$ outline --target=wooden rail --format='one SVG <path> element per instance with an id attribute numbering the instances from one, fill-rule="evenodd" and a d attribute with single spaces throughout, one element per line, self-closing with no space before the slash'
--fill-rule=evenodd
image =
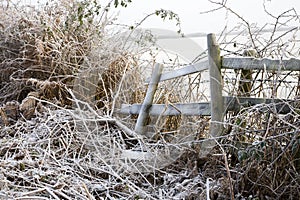
<path id="1" fill-rule="evenodd" d="M 210 102 L 203 102 L 199 103 L 178 103 L 166 105 L 167 104 L 153 104 L 149 110 L 149 115 L 156 116 L 173 116 L 177 115 L 196 116 L 211 116 L 211 106 Z M 287 114 L 290 110 L 289 105 L 295 102 L 291 100 L 282 99 L 260 98 L 235 97 L 229 96 L 225 96 L 227 97 L 223 97 L 224 107 L 226 111 L 237 111 L 244 107 L 248 107 L 253 106 L 259 104 L 265 104 L 266 109 L 270 103 L 274 104 L 274 112 L 281 114 Z M 124 103 L 121 108 L 123 114 L 132 115 L 139 115 L 142 105 L 140 104 L 135 104 L 129 105 Z"/>
<path id="2" fill-rule="evenodd" d="M 209 65 L 208 61 L 201 61 L 203 62 L 196 63 L 192 65 L 189 65 L 185 67 L 169 72 L 166 73 L 161 75 L 159 82 L 176 78 L 187 75 L 192 74 L 203 71 L 209 69 Z M 146 83 L 148 83 L 150 82 L 150 78 L 149 77 L 146 81 Z"/>
<path id="3" fill-rule="evenodd" d="M 279 70 L 286 71 L 300 71 L 300 60 L 292 58 L 288 60 L 276 60 L 265 58 L 261 59 L 253 58 L 239 57 L 241 58 L 223 58 L 222 61 L 222 68 L 233 69 L 250 69 L 254 70 L 255 69 L 259 70 L 276 71 L 281 71 Z"/>

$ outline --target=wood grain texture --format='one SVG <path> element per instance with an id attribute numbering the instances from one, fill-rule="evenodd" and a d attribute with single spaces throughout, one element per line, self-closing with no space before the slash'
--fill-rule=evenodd
<path id="1" fill-rule="evenodd" d="M 137 121 L 135 128 L 135 132 L 141 134 L 145 134 L 145 128 L 147 124 L 146 123 L 149 116 L 149 111 L 152 105 L 154 97 L 161 75 L 163 69 L 163 65 L 156 63 L 152 74 L 151 80 L 148 86 L 147 92 L 143 103 L 141 107 Z"/>
<path id="2" fill-rule="evenodd" d="M 187 75 L 203 71 L 208 69 L 209 68 L 209 64 L 208 61 L 201 61 L 203 62 L 199 62 L 192 65 L 185 66 L 185 67 L 173 70 L 174 71 L 167 72 L 161 75 L 159 82 L 160 82 L 176 78 Z M 150 82 L 150 78 L 149 78 L 144 82 L 148 83 Z"/>
<path id="3" fill-rule="evenodd" d="M 200 103 L 174 104 L 164 105 L 166 104 L 153 104 L 150 109 L 149 112 L 150 115 L 157 116 L 161 115 L 165 116 L 176 115 L 184 115 L 195 116 L 199 115 L 200 116 L 208 116 L 211 114 L 210 111 L 210 105 L 209 101 L 204 103 Z M 120 110 L 120 113 L 125 114 L 139 114 L 142 105 L 141 104 L 137 104 L 129 105 L 123 104 Z"/>
<path id="4" fill-rule="evenodd" d="M 215 36 L 214 34 L 208 34 L 207 39 L 208 53 L 209 67 L 210 85 L 211 107 L 211 112 L 210 131 L 210 135 L 211 137 L 215 137 L 221 135 L 223 130 L 223 124 L 222 124 L 224 116 L 224 102 L 222 94 L 222 90 L 223 86 L 222 84 L 221 65 L 220 49 Z"/>
<path id="5" fill-rule="evenodd" d="M 276 113 L 283 114 L 290 112 L 290 105 L 293 105 L 296 101 L 284 99 L 260 98 L 239 97 L 225 96 L 223 98 L 224 104 L 224 108 L 225 112 L 230 111 L 239 111 L 240 109 L 257 105 L 261 105 L 260 108 L 264 108 L 266 110 L 272 110 Z M 210 102 L 204 102 L 202 103 L 188 103 L 184 104 L 182 103 L 178 103 L 170 105 L 160 104 L 153 104 L 149 111 L 149 115 L 157 116 L 161 115 L 165 116 L 174 115 L 201 116 L 210 116 L 211 112 L 211 107 Z M 122 114 L 131 115 L 135 115 L 139 114 L 142 104 L 132 104 L 134 105 L 123 104 L 118 112 Z"/>
<path id="6" fill-rule="evenodd" d="M 292 58 L 288 60 L 275 60 L 266 58 L 260 59 L 252 58 L 238 57 L 236 58 L 222 58 L 222 68 L 229 69 L 247 69 L 252 70 L 259 69 L 257 70 L 277 71 L 281 70 L 284 71 L 300 71 L 300 60 Z"/>

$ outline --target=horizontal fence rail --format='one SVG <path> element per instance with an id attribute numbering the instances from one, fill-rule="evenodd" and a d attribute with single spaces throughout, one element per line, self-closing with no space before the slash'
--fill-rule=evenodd
<path id="1" fill-rule="evenodd" d="M 222 61 L 222 68 L 231 69 L 246 69 L 253 70 L 257 69 L 259 70 L 278 71 L 300 71 L 300 60 L 292 58 L 288 60 L 275 60 L 266 58 L 260 59 L 243 57 L 240 57 L 236 58 L 223 58 Z"/>
<path id="2" fill-rule="evenodd" d="M 206 102 L 202 103 L 191 103 L 183 104 L 179 103 L 166 105 L 167 104 L 153 104 L 150 110 L 149 114 L 154 116 L 158 116 L 160 115 L 164 116 L 179 115 L 199 115 L 208 116 L 211 114 L 210 109 L 210 103 Z M 129 105 L 123 104 L 120 111 L 123 114 L 139 114 L 140 108 L 141 108 L 141 104 L 137 104 Z"/>
<path id="3" fill-rule="evenodd" d="M 248 57 L 232 57 L 234 58 L 226 57 L 222 58 L 222 64 L 221 68 L 228 69 L 245 69 L 254 70 L 281 71 L 300 71 L 300 60 L 292 58 L 288 60 L 276 60 L 264 58 L 260 59 Z M 173 79 L 184 76 L 204 71 L 209 69 L 209 64 L 207 60 L 200 62 L 190 65 L 162 74 L 159 81 L 160 82 Z M 145 83 L 149 83 L 151 78 L 147 78 Z"/>
<path id="4" fill-rule="evenodd" d="M 203 61 L 201 62 L 200 62 L 178 69 L 162 74 L 159 81 L 160 82 L 173 79 L 176 78 L 187 75 L 192 74 L 206 70 L 210 69 L 209 68 L 209 64 L 208 61 Z M 147 80 L 146 78 L 146 83 L 148 83 L 150 82 L 150 78 L 148 78 Z"/>
<path id="5" fill-rule="evenodd" d="M 224 98 L 224 102 L 223 104 L 226 111 L 238 111 L 243 108 L 253 106 L 259 104 L 265 104 L 266 110 L 274 110 L 274 112 L 281 114 L 285 114 L 290 112 L 290 105 L 296 101 L 282 99 L 262 98 L 258 98 L 236 97 L 227 96 L 222 98 Z M 169 105 L 163 104 L 152 104 L 152 105 L 148 113 L 153 116 L 172 116 L 176 115 L 195 116 L 211 116 L 211 111 L 210 102 L 203 102 L 199 103 L 181 103 L 167 104 Z M 142 104 L 132 104 L 134 105 L 123 104 L 120 110 L 120 113 L 130 115 L 135 115 L 139 114 L 142 106 Z"/>

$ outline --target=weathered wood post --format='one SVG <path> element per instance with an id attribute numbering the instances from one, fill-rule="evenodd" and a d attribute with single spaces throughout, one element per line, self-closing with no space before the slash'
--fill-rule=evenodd
<path id="1" fill-rule="evenodd" d="M 135 128 L 135 132 L 140 134 L 145 135 L 145 129 L 147 124 L 147 120 L 149 116 L 149 112 L 153 102 L 154 96 L 155 93 L 162 73 L 163 65 L 156 63 L 154 69 L 152 73 L 151 79 L 149 83 L 146 95 L 143 103 L 141 107 L 137 121 Z"/>
<path id="2" fill-rule="evenodd" d="M 239 84 L 238 96 L 241 96 L 250 97 L 251 92 L 252 88 L 252 70 L 248 69 L 241 69 L 241 74 Z M 243 56 L 248 57 L 257 57 L 258 55 L 256 51 L 257 50 L 246 50 L 243 52 Z"/>
<path id="3" fill-rule="evenodd" d="M 208 34 L 207 38 L 208 54 L 209 68 L 210 84 L 210 88 L 211 104 L 210 102 L 211 110 L 210 135 L 211 139 L 218 136 L 222 134 L 223 128 L 224 106 L 224 102 L 222 94 L 222 85 L 221 64 L 220 49 L 217 43 L 216 38 L 214 34 Z M 201 149 L 203 150 L 202 155 L 205 156 L 214 146 L 216 144 L 214 140 L 210 140 L 205 142 L 204 142 Z"/>

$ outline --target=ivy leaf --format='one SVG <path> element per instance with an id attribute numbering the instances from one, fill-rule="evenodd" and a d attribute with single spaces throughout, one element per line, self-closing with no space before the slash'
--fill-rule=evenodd
<path id="1" fill-rule="evenodd" d="M 119 1 L 117 0 L 115 0 L 114 3 L 115 8 L 118 7 L 119 3 Z"/>

